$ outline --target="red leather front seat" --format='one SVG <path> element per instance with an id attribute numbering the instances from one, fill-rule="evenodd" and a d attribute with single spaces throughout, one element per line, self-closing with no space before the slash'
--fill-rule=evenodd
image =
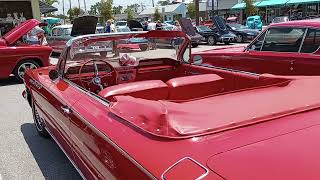
<path id="1" fill-rule="evenodd" d="M 167 99 L 168 95 L 168 88 L 167 84 L 166 84 L 160 80 L 149 80 L 147 81 L 142 81 L 134 82 L 123 84 L 116 85 L 108 87 L 99 92 L 98 95 L 110 101 L 112 101 L 114 96 L 123 95 L 128 95 L 133 97 L 146 99 L 151 100 L 160 100 Z"/>
<path id="2" fill-rule="evenodd" d="M 224 79 L 221 77 L 215 74 L 205 74 L 201 75 L 195 75 L 183 77 L 174 78 L 167 81 L 167 85 L 169 86 L 169 100 L 188 100 L 201 97 L 212 95 L 223 91 L 224 89 Z"/>

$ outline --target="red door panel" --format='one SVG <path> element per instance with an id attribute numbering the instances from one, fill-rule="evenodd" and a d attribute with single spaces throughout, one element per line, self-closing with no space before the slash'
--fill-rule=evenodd
<path id="1" fill-rule="evenodd" d="M 287 75 L 291 73 L 291 68 L 290 70 L 292 58 L 289 58 L 294 56 L 294 53 L 269 52 L 255 51 L 250 51 L 244 54 L 243 53 L 243 57 L 237 59 L 237 58 L 233 59 L 232 64 L 233 69 L 240 69 L 244 71 L 256 73 L 261 74 L 265 73 L 281 75 Z"/>
<path id="2" fill-rule="evenodd" d="M 106 179 L 148 179 L 146 175 L 124 155 L 120 148 L 115 145 L 110 138 L 104 135 L 102 130 L 107 128 L 110 121 L 114 121 L 113 117 L 109 112 L 106 106 L 90 97 L 85 94 L 82 99 L 73 105 L 70 129 L 71 133 L 71 138 L 74 144 L 74 153 L 78 167 L 80 167 L 83 173 L 89 179 L 93 178 Z M 96 129 L 98 125 L 100 129 Z"/>

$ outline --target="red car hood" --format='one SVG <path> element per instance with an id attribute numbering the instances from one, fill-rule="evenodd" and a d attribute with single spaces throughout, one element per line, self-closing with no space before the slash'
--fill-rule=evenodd
<path id="1" fill-rule="evenodd" d="M 31 19 L 29 20 L 28 20 L 18 26 L 14 28 L 3 36 L 2 38 L 6 41 L 8 45 L 12 45 L 13 44 L 20 38 L 36 26 L 40 24 L 41 22 L 35 19 Z"/>
<path id="2" fill-rule="evenodd" d="M 208 54 L 215 53 L 230 52 L 228 53 L 233 52 L 243 52 L 245 47 L 246 46 L 236 46 L 234 47 L 226 47 L 214 49 L 207 50 L 199 52 L 193 53 L 194 54 Z"/>
<path id="3" fill-rule="evenodd" d="M 222 176 L 225 179 L 231 180 L 234 179 L 240 180 L 255 179 L 263 180 L 274 179 L 317 179 L 320 174 L 318 170 L 320 164 L 319 160 L 320 156 L 317 150 L 319 150 L 320 144 L 316 139 L 318 139 L 320 127 L 318 126 L 314 126 L 296 131 L 258 142 L 218 154 L 209 158 L 207 164 L 211 170 Z"/>

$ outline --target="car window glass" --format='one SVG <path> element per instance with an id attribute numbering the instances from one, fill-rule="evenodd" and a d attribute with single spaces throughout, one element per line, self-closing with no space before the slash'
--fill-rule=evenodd
<path id="1" fill-rule="evenodd" d="M 249 48 L 249 50 L 258 51 L 260 51 L 263 44 L 263 43 L 265 36 L 266 32 L 263 33 L 263 34 L 259 36 L 256 40 Z"/>
<path id="2" fill-rule="evenodd" d="M 64 28 L 64 31 L 65 35 L 71 35 L 72 28 Z"/>
<path id="3" fill-rule="evenodd" d="M 319 49 L 320 45 L 320 30 L 313 29 L 309 29 L 306 35 L 301 51 L 303 53 L 312 53 Z"/>
<path id="4" fill-rule="evenodd" d="M 56 28 L 52 30 L 52 35 L 55 36 L 62 36 L 63 32 L 64 31 L 60 28 Z"/>
<path id="5" fill-rule="evenodd" d="M 285 52 L 298 52 L 303 39 L 304 34 L 306 29 L 304 28 L 272 28 L 267 32 L 265 40 L 262 47 L 261 51 L 266 51 Z"/>

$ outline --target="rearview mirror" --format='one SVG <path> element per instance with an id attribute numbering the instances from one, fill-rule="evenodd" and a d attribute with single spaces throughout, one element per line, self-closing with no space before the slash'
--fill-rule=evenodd
<path id="1" fill-rule="evenodd" d="M 203 60 L 201 56 L 200 55 L 197 55 L 193 56 L 193 57 L 192 61 L 193 59 L 193 64 L 200 65 L 203 63 Z"/>
<path id="2" fill-rule="evenodd" d="M 53 69 L 49 71 L 49 78 L 53 81 L 57 79 L 58 77 L 58 71 L 54 69 Z"/>

